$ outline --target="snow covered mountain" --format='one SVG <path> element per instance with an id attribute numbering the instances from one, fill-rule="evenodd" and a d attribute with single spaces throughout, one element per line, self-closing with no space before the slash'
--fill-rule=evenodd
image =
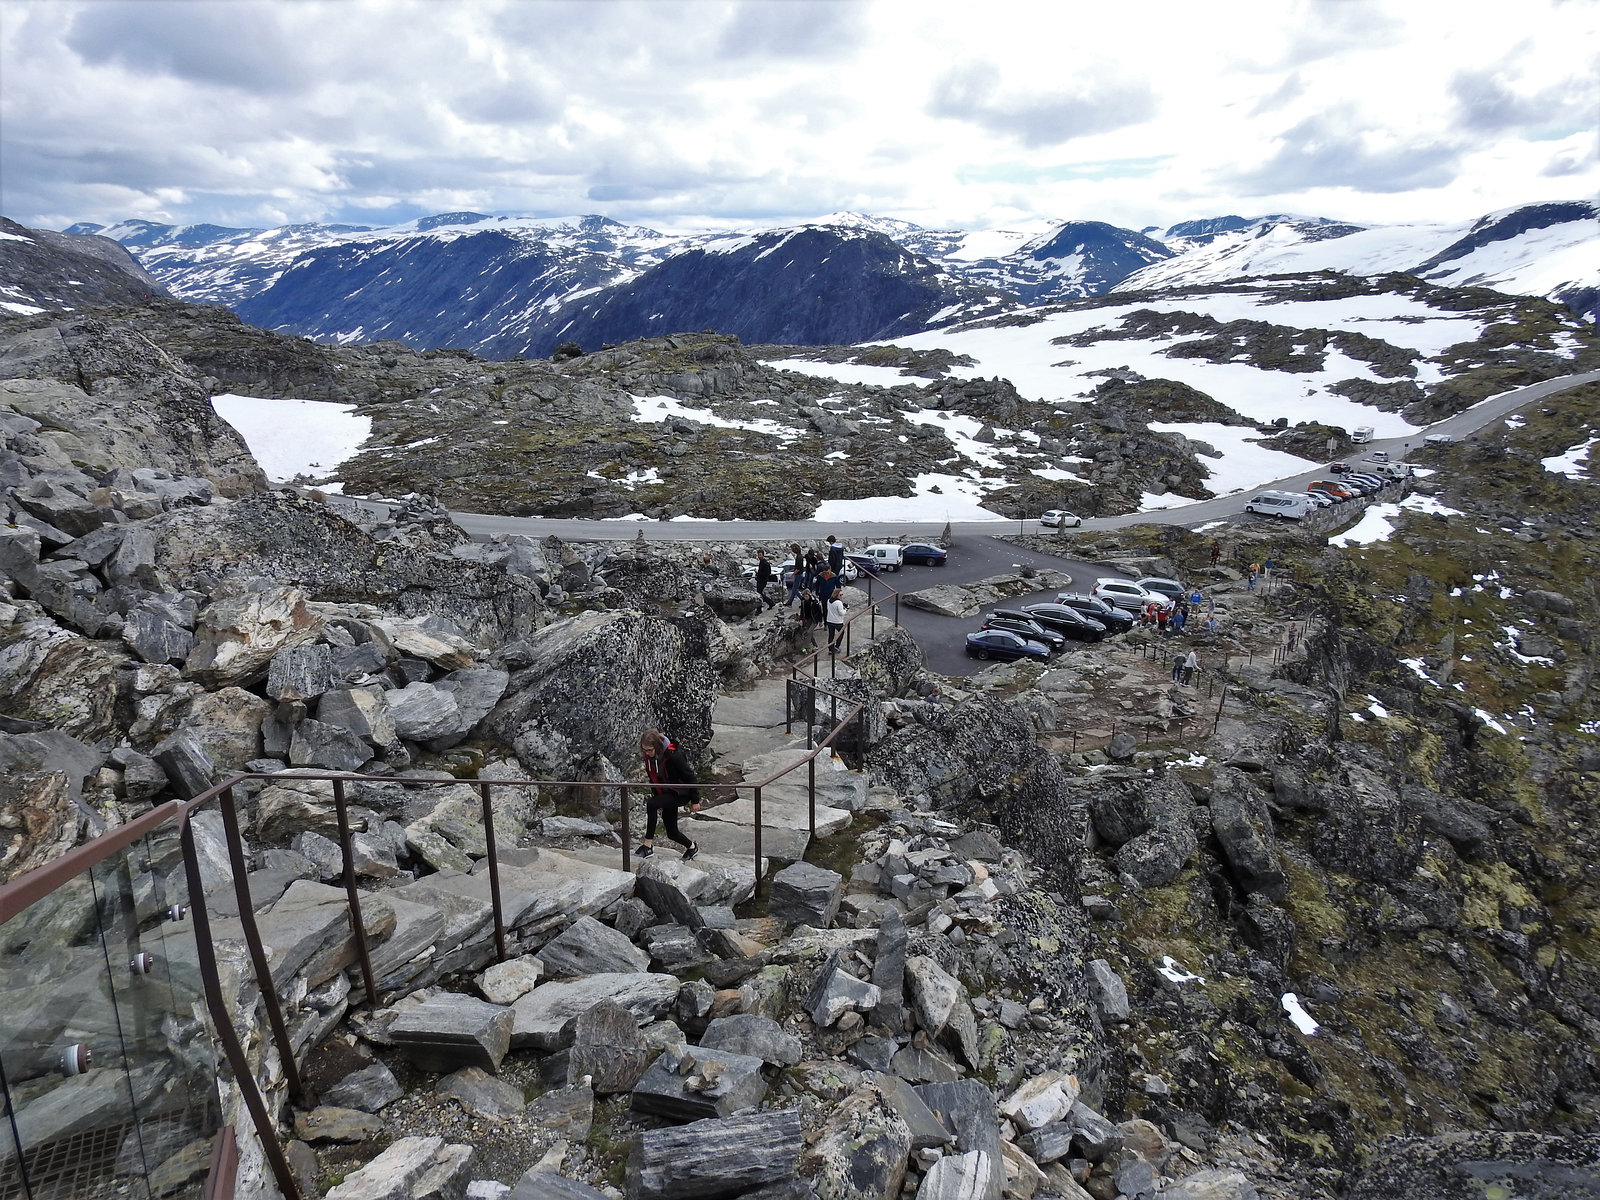
<path id="1" fill-rule="evenodd" d="M 1509 293 L 1547 296 L 1595 317 L 1596 294 L 1600 289 L 1600 206 L 1587 202 L 1560 202 L 1525 206 L 1489 214 L 1470 224 L 1444 223 L 1364 227 L 1284 217 L 1264 218 L 1229 227 L 1237 218 L 1187 223 L 1165 231 L 1168 245 L 1189 241 L 1181 253 L 1129 274 L 1110 289 L 1125 292 L 1207 285 L 1252 277 L 1330 270 L 1365 276 L 1402 272 L 1450 286 L 1479 286 Z"/>
<path id="2" fill-rule="evenodd" d="M 980 231 L 927 229 L 905 221 L 842 211 L 799 226 L 740 234 L 673 235 L 600 217 L 520 218 L 454 211 L 382 228 L 307 224 L 264 230 L 129 221 L 109 227 L 78 225 L 68 231 L 109 237 L 125 245 L 157 280 L 185 300 L 226 305 L 254 324 L 331 343 L 365 343 L 390 337 L 420 348 L 460 346 L 491 356 L 543 355 L 568 339 L 588 348 L 666 331 L 712 328 L 752 341 L 814 345 L 898 337 L 987 315 L 1119 291 L 1204 286 L 1256 276 L 1332 270 L 1358 275 L 1413 272 L 1437 282 L 1548 296 L 1591 311 L 1600 292 L 1600 226 L 1593 203 L 1539 204 L 1488 216 L 1473 224 L 1363 227 L 1316 217 L 1210 217 L 1141 232 L 1096 221 L 1069 221 L 1047 229 Z"/>

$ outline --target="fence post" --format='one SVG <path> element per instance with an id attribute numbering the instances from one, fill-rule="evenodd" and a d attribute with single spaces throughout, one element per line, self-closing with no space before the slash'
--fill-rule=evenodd
<path id="1" fill-rule="evenodd" d="M 1216 732 L 1220 724 L 1220 718 L 1227 694 L 1227 687 L 1225 684 L 1222 689 L 1217 710 L 1215 715 L 1213 727 L 1213 736 Z"/>
<path id="2" fill-rule="evenodd" d="M 377 1007 L 376 986 L 354 872 L 353 853 L 343 781 L 337 778 L 332 781 L 343 862 L 345 886 L 350 907 L 352 928 L 358 956 L 367 990 L 367 1004 L 369 1009 Z"/>
<path id="3" fill-rule="evenodd" d="M 815 766 L 816 760 L 814 756 L 808 759 L 808 802 L 809 832 L 813 838 L 816 834 L 816 821 L 815 817 L 816 797 L 816 775 Z"/>
<path id="4" fill-rule="evenodd" d="M 287 1200 L 301 1200 L 301 1194 L 241 1043 L 222 994 L 192 829 L 186 813 L 181 819 L 180 837 L 202 984 L 214 1028 L 232 1070 L 244 1104 L 258 1133 L 275 1181 Z M 284 1063 L 286 1077 L 294 1062 L 292 1055 Z M 271 986 L 269 976 L 263 983 L 263 993 Z"/>
<path id="5" fill-rule="evenodd" d="M 248 885 L 247 872 L 234 798 L 234 789 L 229 785 L 218 798 L 233 875 L 241 927 L 262 994 L 270 1028 L 282 1061 L 285 1081 L 290 1091 L 297 1099 L 301 1097 L 302 1088 L 292 1043 L 287 1030 L 278 996 L 260 937 Z"/>
<path id="6" fill-rule="evenodd" d="M 753 791 L 754 823 L 754 865 L 755 885 L 754 892 L 758 893 L 761 889 L 762 879 L 761 860 L 762 854 L 762 790 L 761 786 L 756 786 Z"/>
<path id="7" fill-rule="evenodd" d="M 486 849 L 498 962 L 504 962 L 508 956 L 497 852 L 497 845 L 493 819 L 493 809 L 490 783 L 481 780 L 479 785 L 486 838 Z"/>
<path id="8" fill-rule="evenodd" d="M 622 871 L 631 871 L 631 805 L 632 785 L 625 783 L 621 787 L 621 826 L 622 848 Z M 786 709 L 787 705 L 787 684 L 786 686 Z"/>

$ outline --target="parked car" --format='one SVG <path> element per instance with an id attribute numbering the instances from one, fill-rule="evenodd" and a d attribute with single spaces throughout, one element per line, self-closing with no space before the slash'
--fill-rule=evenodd
<path id="1" fill-rule="evenodd" d="M 879 572 L 899 570 L 904 561 L 903 546 L 892 543 L 868 545 L 861 553 L 874 565 L 873 569 Z"/>
<path id="2" fill-rule="evenodd" d="M 1081 527 L 1082 518 L 1064 510 L 1047 510 L 1040 516 L 1040 524 L 1047 527 L 1068 528 Z"/>
<path id="3" fill-rule="evenodd" d="M 1342 481 L 1338 482 L 1327 480 L 1317 480 L 1309 484 L 1307 488 L 1308 492 L 1325 494 L 1337 502 L 1344 502 L 1354 498 L 1355 494 L 1343 485 Z"/>
<path id="4" fill-rule="evenodd" d="M 1092 642 L 1100 640 L 1106 636 L 1107 626 L 1101 622 L 1065 605 L 1042 603 L 1024 606 L 1021 611 L 1038 623 L 1076 640 Z"/>
<path id="5" fill-rule="evenodd" d="M 791 585 L 795 564 L 792 558 L 775 568 L 775 577 L 785 588 Z M 859 566 L 847 556 L 839 574 L 841 579 L 847 583 L 854 582 L 859 576 Z M 743 566 L 741 574 L 745 581 L 753 584 L 755 569 L 754 563 Z"/>
<path id="6" fill-rule="evenodd" d="M 1307 493 L 1292 493 L 1268 490 L 1258 493 L 1244 504 L 1244 512 L 1295 520 L 1299 520 L 1315 509 L 1313 503 Z"/>
<path id="7" fill-rule="evenodd" d="M 980 660 L 1016 661 L 1024 658 L 1046 663 L 1051 656 L 1051 651 L 1045 644 L 1024 637 L 1008 630 L 998 629 L 985 629 L 966 634 L 966 654 Z"/>
<path id="8" fill-rule="evenodd" d="M 904 563 L 913 564 L 920 563 L 933 566 L 945 566 L 949 553 L 942 547 L 928 543 L 908 543 L 901 549 Z"/>
<path id="9" fill-rule="evenodd" d="M 1332 474 L 1339 475 L 1344 474 L 1350 470 L 1349 463 L 1342 461 L 1331 463 L 1328 469 Z"/>
<path id="10" fill-rule="evenodd" d="M 1042 642 L 1055 653 L 1061 653 L 1066 647 L 1066 640 L 1063 635 L 1042 625 L 1023 612 L 1008 610 L 998 610 L 985 616 L 983 623 L 984 629 L 1004 629 L 1018 634 L 1027 639 Z"/>
<path id="11" fill-rule="evenodd" d="M 1424 445 L 1431 446 L 1444 446 L 1452 444 L 1454 440 L 1453 435 L 1442 433 L 1437 433 L 1424 436 Z"/>
<path id="12" fill-rule="evenodd" d="M 853 569 L 858 577 L 863 574 L 876 575 L 879 568 L 875 560 L 860 552 L 846 553 L 845 560 L 846 566 Z"/>
<path id="13" fill-rule="evenodd" d="M 1333 506 L 1336 502 L 1334 498 L 1326 493 L 1317 491 L 1308 490 L 1306 493 L 1316 508 L 1328 508 Z"/>
<path id="14" fill-rule="evenodd" d="M 1345 477 L 1345 482 L 1357 485 L 1363 488 L 1366 495 L 1379 490 L 1386 485 L 1387 481 L 1379 476 L 1361 472 L 1356 472 Z"/>
<path id="15" fill-rule="evenodd" d="M 1175 600 L 1188 595 L 1189 589 L 1177 580 L 1164 577 L 1144 577 L 1135 581 L 1136 585 L 1142 587 L 1146 590 L 1156 592 L 1170 599 Z"/>
<path id="16" fill-rule="evenodd" d="M 1389 453 L 1385 451 L 1372 451 L 1369 456 L 1370 460 L 1377 463 L 1388 463 L 1391 457 Z"/>
<path id="17" fill-rule="evenodd" d="M 1132 614 L 1093 596 L 1084 593 L 1060 592 L 1055 599 L 1055 603 L 1071 608 L 1088 617 L 1105 625 L 1109 634 L 1124 633 L 1135 624 L 1135 618 Z"/>
<path id="18" fill-rule="evenodd" d="M 1133 581 L 1117 577 L 1098 578 L 1091 590 L 1092 595 L 1111 604 L 1134 613 L 1141 613 L 1152 600 L 1164 607 L 1171 607 L 1174 601 L 1164 594 L 1149 591 Z"/>

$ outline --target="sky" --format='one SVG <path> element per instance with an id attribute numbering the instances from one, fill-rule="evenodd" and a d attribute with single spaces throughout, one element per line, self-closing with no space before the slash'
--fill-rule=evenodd
<path id="1" fill-rule="evenodd" d="M 848 209 L 944 229 L 1037 228 L 1074 218 L 1140 228 L 1211 215 L 1287 212 L 1361 222 L 1464 221 L 1503 207 L 1600 194 L 1600 2 L 1586 0 L 1289 0 L 1116 4 L 1075 0 L 576 0 L 0 0 L 0 213 L 38 228 L 128 219 L 254 227 L 329 220 L 379 226 L 448 210 L 551 217 L 595 213 L 668 231 L 785 225 Z"/>

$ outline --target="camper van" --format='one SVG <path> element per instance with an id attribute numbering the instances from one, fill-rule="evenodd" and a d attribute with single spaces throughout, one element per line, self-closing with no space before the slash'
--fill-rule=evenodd
<path id="1" fill-rule="evenodd" d="M 1350 439 L 1353 443 L 1363 443 L 1370 442 L 1374 436 L 1374 428 L 1371 426 L 1358 426 L 1351 432 Z"/>
<path id="2" fill-rule="evenodd" d="M 1245 512 L 1282 517 L 1288 519 L 1299 520 L 1315 509 L 1314 503 L 1307 494 L 1268 490 L 1258 493 L 1245 504 Z"/>

